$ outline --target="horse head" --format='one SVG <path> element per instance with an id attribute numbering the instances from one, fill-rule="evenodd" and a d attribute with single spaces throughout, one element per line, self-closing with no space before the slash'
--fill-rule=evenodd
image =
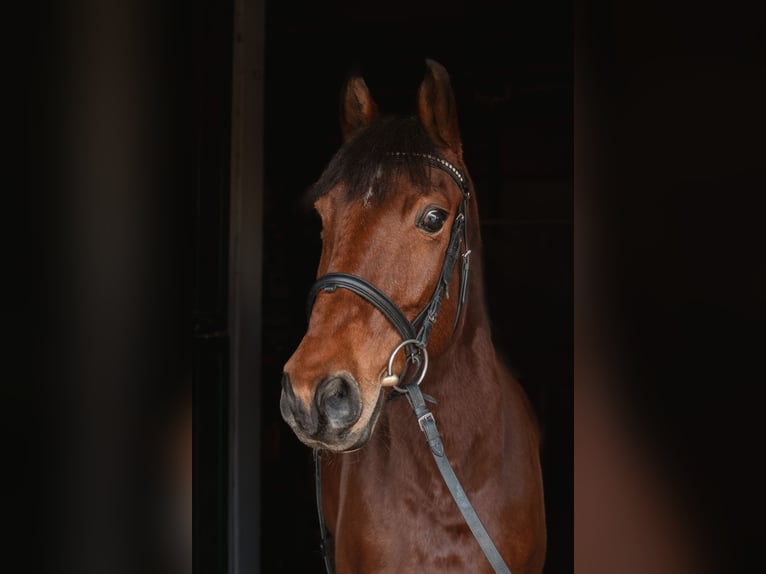
<path id="1" fill-rule="evenodd" d="M 426 337 L 429 356 L 437 358 L 450 346 L 454 331 L 460 328 L 461 290 L 469 268 L 444 263 L 449 256 L 458 260 L 450 245 L 464 246 L 460 254 L 466 256 L 468 237 L 457 230 L 465 223 L 470 184 L 463 161 L 454 94 L 445 68 L 433 60 L 426 60 L 426 71 L 417 94 L 417 115 L 404 118 L 382 117 L 362 76 L 350 76 L 342 92 L 340 121 L 344 142 L 309 193 L 322 222 L 322 249 L 316 277 L 342 274 L 379 291 L 411 326 L 425 323 L 424 313 L 439 296 Z M 356 450 L 370 438 L 388 393 L 397 380 L 389 375 L 406 369 L 406 353 L 391 353 L 406 338 L 407 328 L 397 326 L 370 298 L 336 285 L 314 292 L 307 331 L 296 350 L 283 367 L 281 414 L 300 440 L 311 447 L 340 451 Z"/>

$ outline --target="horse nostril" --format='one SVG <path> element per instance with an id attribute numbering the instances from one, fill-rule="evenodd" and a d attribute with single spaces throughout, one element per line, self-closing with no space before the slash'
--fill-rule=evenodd
<path id="1" fill-rule="evenodd" d="M 354 380 L 348 375 L 343 374 L 327 378 L 318 387 L 315 394 L 315 402 L 318 413 L 324 418 L 329 426 L 337 428 L 345 428 L 356 422 L 361 414 L 361 398 L 358 386 Z"/>

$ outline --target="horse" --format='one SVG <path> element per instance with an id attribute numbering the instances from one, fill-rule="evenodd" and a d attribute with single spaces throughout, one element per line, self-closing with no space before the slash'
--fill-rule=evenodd
<path id="1" fill-rule="evenodd" d="M 474 186 L 465 165 L 454 92 L 445 66 L 426 58 L 424 76 L 417 89 L 414 114 L 382 115 L 362 75 L 350 73 L 340 93 L 340 125 L 343 142 L 306 194 L 322 220 L 321 246 L 316 282 L 309 292 L 307 331 L 283 368 L 280 412 L 297 438 L 315 452 L 317 501 L 325 564 L 329 573 L 488 572 L 540 573 L 545 563 L 546 530 L 538 421 L 528 396 L 494 349 L 482 276 L 480 222 Z"/>

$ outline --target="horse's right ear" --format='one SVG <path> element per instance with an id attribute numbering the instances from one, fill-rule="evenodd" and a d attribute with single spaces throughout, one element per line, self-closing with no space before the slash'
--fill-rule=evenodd
<path id="1" fill-rule="evenodd" d="M 348 140 L 359 131 L 378 118 L 378 107 L 372 98 L 366 83 L 360 75 L 353 74 L 348 79 L 342 92 L 340 122 L 344 141 Z"/>

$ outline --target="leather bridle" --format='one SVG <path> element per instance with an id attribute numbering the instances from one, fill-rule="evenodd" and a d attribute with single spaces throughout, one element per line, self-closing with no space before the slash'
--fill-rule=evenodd
<path id="1" fill-rule="evenodd" d="M 468 246 L 468 231 L 466 223 L 467 202 L 471 198 L 466 177 L 455 167 L 445 160 L 429 154 L 416 154 L 431 165 L 448 173 L 461 190 L 462 197 L 455 215 L 440 275 L 433 293 L 427 304 L 411 323 L 390 298 L 373 285 L 361 277 L 346 273 L 329 273 L 316 280 L 309 293 L 307 309 L 309 316 L 316 297 L 320 291 L 333 292 L 339 287 L 350 290 L 365 299 L 378 309 L 392 323 L 404 340 L 415 339 L 424 347 L 427 345 L 431 330 L 436 320 L 443 296 L 447 290 L 458 256 L 462 240 L 463 245 L 460 293 L 453 331 L 457 326 L 467 294 L 470 253 Z M 404 153 L 395 155 L 402 157 Z"/>
<path id="2" fill-rule="evenodd" d="M 468 525 L 496 572 L 511 574 L 467 498 L 447 458 L 433 415 L 426 406 L 426 400 L 434 400 L 422 393 L 419 386 L 423 379 L 428 365 L 427 345 L 444 296 L 449 296 L 448 287 L 458 259 L 462 259 L 459 297 L 453 328 L 453 335 L 457 328 L 467 295 L 471 251 L 468 246 L 467 206 L 470 196 L 467 178 L 457 167 L 442 158 L 429 154 L 414 154 L 396 153 L 395 156 L 415 155 L 423 159 L 426 163 L 447 173 L 459 187 L 462 196 L 453 221 L 449 240 L 440 274 L 433 293 L 423 310 L 410 322 L 399 308 L 385 293 L 363 278 L 352 274 L 336 272 L 326 274 L 317 279 L 309 292 L 307 308 L 309 316 L 319 292 L 333 292 L 339 288 L 352 291 L 370 303 L 384 315 L 400 334 L 402 341 L 392 352 L 386 376 L 397 382 L 392 387 L 407 396 L 439 469 L 456 503 Z M 333 573 L 326 547 L 326 532 L 321 505 L 321 479 L 320 452 L 315 448 L 314 453 L 317 503 L 324 561 L 328 574 Z M 403 346 L 407 350 L 404 370 L 399 375 L 391 373 L 394 356 Z"/>

